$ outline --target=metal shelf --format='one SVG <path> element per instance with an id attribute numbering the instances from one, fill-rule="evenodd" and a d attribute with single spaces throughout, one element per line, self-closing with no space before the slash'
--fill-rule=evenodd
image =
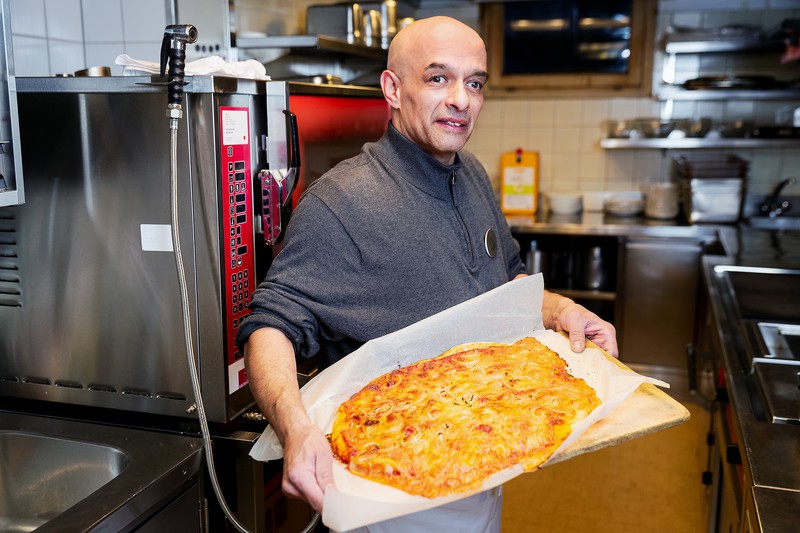
<path id="1" fill-rule="evenodd" d="M 717 139 L 697 138 L 670 139 L 666 138 L 634 139 L 619 139 L 607 138 L 600 141 L 601 148 L 606 149 L 716 149 L 727 148 L 746 149 L 751 148 L 755 149 L 766 148 L 800 148 L 800 139 L 765 139 L 743 138 L 721 138 Z"/>
<path id="2" fill-rule="evenodd" d="M 662 85 L 658 89 L 656 94 L 659 100 L 687 100 L 695 101 L 734 100 L 800 100 L 800 89 L 753 90 L 723 89 L 685 89 L 679 86 L 671 85 Z"/>
<path id="3" fill-rule="evenodd" d="M 289 35 L 285 36 L 249 37 L 238 37 L 235 42 L 238 49 L 288 49 L 294 54 L 313 54 L 318 56 L 322 53 L 341 56 L 350 56 L 385 61 L 387 56 L 387 51 L 381 48 L 371 47 L 359 44 L 351 44 L 345 40 L 323 35 Z"/>
<path id="4" fill-rule="evenodd" d="M 769 52 L 773 51 L 780 52 L 782 48 L 782 43 L 775 41 L 766 41 L 758 39 L 749 38 L 733 39 L 701 39 L 694 36 L 689 36 L 683 37 L 673 36 L 663 42 L 664 51 L 668 54 L 671 54 L 745 52 Z"/>

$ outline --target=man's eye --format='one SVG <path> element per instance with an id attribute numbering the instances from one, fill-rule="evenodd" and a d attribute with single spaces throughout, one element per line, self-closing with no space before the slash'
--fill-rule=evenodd
<path id="1" fill-rule="evenodd" d="M 431 77 L 429 81 L 433 83 L 437 83 L 437 84 L 445 82 L 445 77 L 441 75 L 436 75 Z"/>
<path id="2" fill-rule="evenodd" d="M 467 83 L 468 87 L 476 91 L 481 91 L 484 85 L 482 82 L 478 81 L 471 81 Z"/>

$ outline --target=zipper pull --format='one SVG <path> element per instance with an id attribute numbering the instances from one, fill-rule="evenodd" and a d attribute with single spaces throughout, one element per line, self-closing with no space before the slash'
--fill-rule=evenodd
<path id="1" fill-rule="evenodd" d="M 455 169 L 453 169 L 451 173 L 450 182 L 451 187 L 455 185 L 456 181 L 456 176 L 457 168 Z"/>

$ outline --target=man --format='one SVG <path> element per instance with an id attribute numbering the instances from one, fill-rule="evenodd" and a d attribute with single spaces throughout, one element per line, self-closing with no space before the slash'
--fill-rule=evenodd
<path id="1" fill-rule="evenodd" d="M 391 122 L 381 141 L 366 144 L 359 155 L 338 165 L 307 189 L 288 227 L 285 242 L 266 279 L 253 296 L 250 314 L 240 328 L 237 341 L 244 346 L 248 376 L 255 398 L 284 446 L 284 493 L 307 500 L 318 512 L 322 510 L 324 491 L 332 483 L 330 447 L 324 435 L 311 422 L 302 405 L 296 378 L 295 356 L 309 357 L 321 350 L 327 363 L 337 360 L 370 339 L 394 331 L 523 275 L 518 244 L 513 240 L 482 164 L 462 149 L 471 134 L 483 103 L 483 88 L 487 80 L 485 46 L 479 35 L 466 25 L 444 16 L 417 21 L 397 33 L 389 49 L 387 70 L 381 74 L 381 87 L 391 110 Z M 545 292 L 543 315 L 546 328 L 569 331 L 574 351 L 583 351 L 586 336 L 616 355 L 615 328 L 567 298 Z M 457 502 L 462 508 L 483 509 L 484 521 L 475 521 L 476 530 L 499 530 L 500 499 L 495 491 Z M 390 521 L 395 532 L 404 519 L 414 530 L 441 530 L 447 509 L 440 508 Z"/>

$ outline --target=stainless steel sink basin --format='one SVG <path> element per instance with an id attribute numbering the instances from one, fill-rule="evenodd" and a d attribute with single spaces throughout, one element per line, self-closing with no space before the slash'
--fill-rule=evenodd
<path id="1" fill-rule="evenodd" d="M 755 320 L 775 322 L 800 322 L 800 272 L 793 269 L 759 268 L 754 267 L 717 267 L 718 272 L 723 272 L 727 278 L 733 299 L 736 305 L 740 320 Z"/>
<path id="2" fill-rule="evenodd" d="M 51 520 L 99 489 L 121 473 L 130 461 L 125 452 L 110 446 L 29 433 L 0 430 L 0 531 L 30 531 Z"/>
<path id="3" fill-rule="evenodd" d="M 800 230 L 800 217 L 792 216 L 769 217 L 763 216 L 761 217 L 751 217 L 748 221 L 748 225 L 753 228 L 769 230 Z"/>
<path id="4" fill-rule="evenodd" d="M 4 411 L 0 410 L 0 533 L 38 532 L 131 531 L 145 524 L 178 495 L 195 489 L 202 460 L 202 441 L 198 438 L 153 431 Z"/>

